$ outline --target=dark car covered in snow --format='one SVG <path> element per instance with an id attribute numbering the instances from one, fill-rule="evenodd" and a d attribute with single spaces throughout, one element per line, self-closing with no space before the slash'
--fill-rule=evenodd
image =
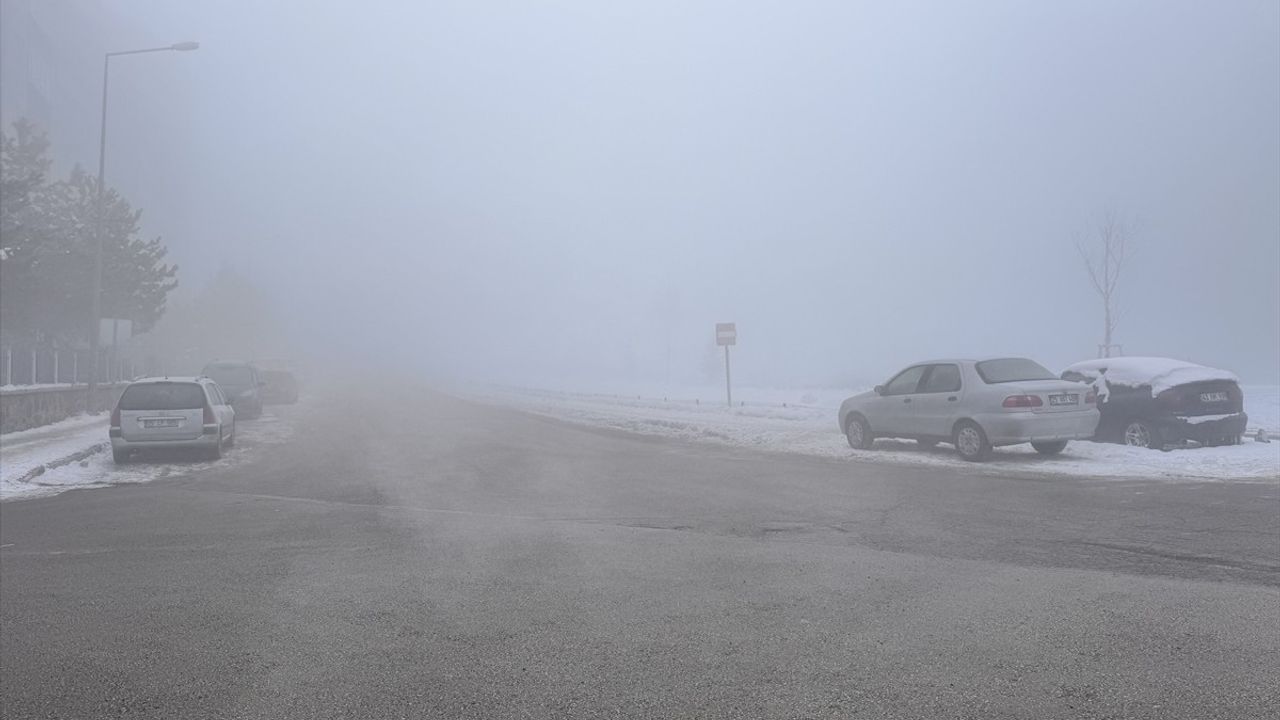
<path id="1" fill-rule="evenodd" d="M 1168 358 L 1142 357 L 1121 357 L 1084 361 L 1068 367 L 1062 374 L 1063 379 L 1092 385 L 1098 392 L 1098 407 L 1101 415 L 1094 440 L 1143 447 L 1160 448 L 1190 440 L 1205 445 L 1238 444 L 1245 432 L 1247 416 L 1243 408 L 1243 395 L 1237 376 L 1231 372 Z"/>

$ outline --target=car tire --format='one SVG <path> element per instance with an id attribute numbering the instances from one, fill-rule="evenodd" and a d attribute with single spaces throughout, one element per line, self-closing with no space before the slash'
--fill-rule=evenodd
<path id="1" fill-rule="evenodd" d="M 1163 449 L 1164 445 L 1158 429 L 1152 424 L 1146 420 L 1135 418 L 1125 423 L 1121 430 L 1121 442 L 1127 446 L 1155 449 Z"/>
<path id="2" fill-rule="evenodd" d="M 1047 456 L 1058 455 L 1067 447 L 1068 440 L 1060 440 L 1058 441 L 1034 442 L 1030 443 L 1034 449 L 1038 454 Z"/>
<path id="3" fill-rule="evenodd" d="M 225 444 L 226 447 L 229 448 L 234 447 L 236 440 L 236 429 L 234 421 L 233 421 L 230 434 Z"/>
<path id="4" fill-rule="evenodd" d="M 867 421 L 862 415 L 854 414 L 846 422 L 846 439 L 852 449 L 859 450 L 868 450 L 872 448 L 874 437 Z"/>
<path id="5" fill-rule="evenodd" d="M 953 437 L 953 443 L 959 455 L 966 461 L 975 462 L 985 461 L 991 455 L 992 447 L 985 432 L 979 424 L 970 420 L 963 420 L 956 425 Z"/>
<path id="6" fill-rule="evenodd" d="M 115 464 L 127 464 L 130 460 L 130 453 L 125 450 L 120 450 L 113 448 L 112 451 L 112 457 Z"/>

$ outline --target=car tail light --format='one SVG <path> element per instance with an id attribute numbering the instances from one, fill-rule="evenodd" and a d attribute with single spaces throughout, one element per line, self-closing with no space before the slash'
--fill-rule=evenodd
<path id="1" fill-rule="evenodd" d="M 1041 407 L 1044 403 L 1038 395 L 1014 395 L 1006 397 L 1002 404 L 1003 408 L 1022 408 Z"/>
<path id="2" fill-rule="evenodd" d="M 121 427 L 121 412 L 118 406 L 112 410 L 110 418 L 110 426 L 115 427 Z"/>
<path id="3" fill-rule="evenodd" d="M 1085 404 L 1096 404 L 1098 396 L 1096 389 L 1090 389 L 1086 394 L 1084 400 Z"/>
<path id="4" fill-rule="evenodd" d="M 203 409 L 203 424 L 216 424 L 216 418 L 210 405 L 206 403 Z"/>

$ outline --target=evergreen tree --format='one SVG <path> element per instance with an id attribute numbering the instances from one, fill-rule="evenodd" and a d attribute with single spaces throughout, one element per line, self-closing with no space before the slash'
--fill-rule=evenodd
<path id="1" fill-rule="evenodd" d="M 31 340 L 35 324 L 28 315 L 35 305 L 29 301 L 38 289 L 37 273 L 39 250 L 48 238 L 48 209 L 50 205 L 48 139 L 28 122 L 20 120 L 14 124 L 14 134 L 0 133 L 0 264 L 0 332 L 9 340 L 21 338 Z"/>
<path id="2" fill-rule="evenodd" d="M 5 336 L 12 339 L 77 343 L 86 339 L 92 331 L 90 315 L 99 213 L 97 180 L 76 167 L 65 181 L 48 182 L 48 141 L 28 124 L 18 122 L 12 136 L 4 135 L 3 209 L 0 230 L 0 291 Z M 136 332 L 148 331 L 164 313 L 167 294 L 177 286 L 177 267 L 164 262 L 167 251 L 159 238 L 145 240 L 140 237 L 140 212 L 109 187 L 102 198 L 103 268 L 102 316 L 132 320 Z"/>

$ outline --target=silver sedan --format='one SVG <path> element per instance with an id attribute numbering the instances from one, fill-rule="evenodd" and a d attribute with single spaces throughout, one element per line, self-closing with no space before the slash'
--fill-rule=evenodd
<path id="1" fill-rule="evenodd" d="M 133 382 L 124 391 L 111 415 L 109 434 L 115 463 L 126 463 L 137 452 L 178 449 L 194 450 L 211 459 L 221 458 L 223 448 L 233 446 L 236 437 L 235 412 L 216 382 L 204 377 L 143 378 Z"/>
<path id="2" fill-rule="evenodd" d="M 999 358 L 985 360 L 937 360 L 911 365 L 874 390 L 845 399 L 839 410 L 839 424 L 853 449 L 870 449 L 875 438 L 911 438 L 928 447 L 942 441 L 953 444 L 964 459 L 974 461 L 986 460 L 993 447 L 1030 442 L 1037 452 L 1048 455 L 1060 453 L 1070 440 L 1091 438 L 1100 418 L 1093 389 L 1059 379 L 1040 364 L 1026 358 Z"/>

